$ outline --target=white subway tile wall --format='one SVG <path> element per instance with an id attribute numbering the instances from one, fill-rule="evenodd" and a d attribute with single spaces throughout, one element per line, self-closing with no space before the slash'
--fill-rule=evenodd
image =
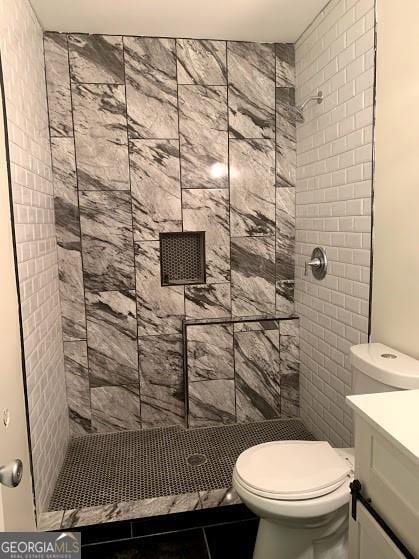
<path id="1" fill-rule="evenodd" d="M 46 510 L 62 462 L 69 438 L 68 416 L 63 361 L 63 351 L 59 294 L 50 146 L 49 140 L 43 47 L 43 32 L 27 0 L 0 0 L 0 45 L 5 85 L 11 166 L 18 267 L 22 304 L 23 331 L 30 416 L 30 424 L 37 510 Z"/>
<path id="2" fill-rule="evenodd" d="M 345 397 L 351 390 L 349 351 L 350 345 L 367 342 L 369 305 L 372 173 L 372 144 L 374 65 L 374 0 L 332 0 L 299 39 L 296 45 L 296 83 L 297 103 L 320 90 L 324 92 L 323 104 L 310 104 L 305 111 L 305 122 L 297 127 L 296 257 L 296 311 L 300 317 L 301 373 L 301 416 L 313 434 L 337 446 L 349 446 L 353 440 L 351 414 L 345 403 Z M 317 244 L 326 247 L 329 263 L 329 273 L 322 282 L 315 280 L 310 273 L 304 276 L 304 264 Z"/>

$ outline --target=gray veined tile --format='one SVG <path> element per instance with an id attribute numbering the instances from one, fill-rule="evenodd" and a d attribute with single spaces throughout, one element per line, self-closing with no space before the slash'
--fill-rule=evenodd
<path id="1" fill-rule="evenodd" d="M 226 85 L 227 79 L 226 56 L 226 41 L 210 40 L 184 39 L 177 39 L 177 68 L 178 84 L 185 84 L 216 85 Z"/>
<path id="2" fill-rule="evenodd" d="M 296 340 L 296 341 L 298 345 L 299 337 L 299 320 L 297 317 L 296 319 L 286 320 L 281 321 L 280 324 L 280 335 L 283 336 L 293 336 Z"/>
<path id="3" fill-rule="evenodd" d="M 58 245 L 59 290 L 60 294 L 63 335 L 64 341 L 80 340 L 86 338 L 86 330 L 83 277 L 82 262 L 80 247 L 80 242 L 76 243 L 67 243 L 63 245 Z"/>
<path id="4" fill-rule="evenodd" d="M 177 90 L 176 73 L 176 52 L 174 39 L 160 38 L 124 37 L 124 43 L 128 123 L 128 133 L 131 138 L 168 139 L 178 138 Z"/>
<path id="5" fill-rule="evenodd" d="M 227 121 L 227 87 L 221 86 L 207 86 L 181 85 L 178 90 L 179 100 L 179 123 L 181 147 L 182 188 L 228 188 L 228 144 Z"/>
<path id="6" fill-rule="evenodd" d="M 134 252 L 132 234 L 132 224 L 131 201 L 130 193 L 117 191 L 110 192 L 87 191 L 79 193 L 83 256 L 84 277 L 86 289 L 92 291 L 135 289 L 134 260 Z"/>
<path id="7" fill-rule="evenodd" d="M 234 423 L 236 419 L 235 410 L 234 380 L 209 380 L 189 383 L 189 427 L 198 427 Z"/>
<path id="8" fill-rule="evenodd" d="M 124 85 L 102 84 L 73 84 L 74 128 L 77 162 L 78 184 L 80 190 L 129 190 L 129 170 L 126 119 L 125 89 Z"/>
<path id="9" fill-rule="evenodd" d="M 210 318 L 227 317 L 231 316 L 231 296 L 230 283 L 222 284 L 194 285 L 185 287 L 185 308 L 187 317 L 199 319 L 204 318 Z"/>
<path id="10" fill-rule="evenodd" d="M 68 41 L 70 65 L 70 71 L 72 80 L 79 83 L 93 83 L 124 84 L 124 79 L 122 37 L 118 36 L 103 35 L 71 34 L 68 37 Z"/>
<path id="11" fill-rule="evenodd" d="M 279 43 L 275 45 L 276 65 L 276 87 L 295 87 L 295 47 L 293 43 Z"/>
<path id="12" fill-rule="evenodd" d="M 134 240 L 158 240 L 160 232 L 182 231 L 182 219 L 179 160 L 179 145 L 178 140 L 131 140 L 130 145 L 130 168 L 133 211 Z"/>
<path id="13" fill-rule="evenodd" d="M 294 280 L 281 280 L 276 282 L 276 311 L 290 315 L 294 313 L 294 294 L 295 284 Z"/>
<path id="14" fill-rule="evenodd" d="M 234 378 L 233 337 L 233 325 L 192 325 L 187 328 L 188 366 L 188 377 L 189 381 L 224 379 L 230 379 Z"/>
<path id="15" fill-rule="evenodd" d="M 90 392 L 86 341 L 75 341 L 71 342 L 64 342 L 64 364 L 66 380 L 66 391 L 69 410 L 70 426 L 71 433 L 74 435 L 82 435 L 90 432 L 91 428 Z"/>
<path id="16" fill-rule="evenodd" d="M 135 519 L 195 510 L 202 508 L 198 492 L 193 493 L 185 493 L 181 495 L 172 495 L 145 499 L 134 501 L 122 502 L 83 508 L 79 509 L 71 509 L 61 512 L 61 516 L 64 513 L 62 528 L 70 528 L 127 520 Z"/>
<path id="17" fill-rule="evenodd" d="M 230 193 L 231 215 L 231 235 L 236 237 L 251 236 L 264 236 L 273 235 L 275 231 L 275 153 L 273 140 L 258 139 L 254 140 L 230 140 Z"/>
<path id="18" fill-rule="evenodd" d="M 58 136 L 73 136 L 73 126 L 70 83 L 67 43 L 67 35 L 62 33 L 45 33 L 44 38 L 44 44 L 46 75 L 48 104 L 49 122 L 51 137 Z"/>
<path id="19" fill-rule="evenodd" d="M 206 283 L 217 283 L 230 281 L 230 252 L 229 195 L 226 189 L 185 189 L 182 194 L 183 226 L 185 231 L 205 231 Z"/>
<path id="20" fill-rule="evenodd" d="M 185 314 L 184 301 L 184 286 L 161 286 L 160 254 L 160 241 L 148 241 L 135 244 L 136 262 L 136 276 L 138 320 L 138 336 L 145 336 L 165 334 L 180 333 L 181 329 L 181 322 Z"/>
<path id="21" fill-rule="evenodd" d="M 257 321 L 245 322 L 247 321 L 239 322 L 234 324 L 234 333 L 243 332 L 257 331 L 272 330 L 278 330 L 280 320 L 271 319 L 269 320 Z"/>
<path id="22" fill-rule="evenodd" d="M 273 314 L 275 310 L 275 237 L 245 237 L 243 238 L 232 238 L 231 247 L 232 287 L 232 310 L 233 316 L 241 316 L 261 314 Z"/>
<path id="23" fill-rule="evenodd" d="M 97 432 L 111 432 L 123 430 L 133 430 L 141 428 L 139 390 L 138 386 L 104 386 L 91 388 L 92 429 Z"/>
<path id="24" fill-rule="evenodd" d="M 290 187 L 286 188 L 276 188 L 276 224 L 277 228 L 276 241 L 276 275 L 277 281 L 294 280 L 295 242 L 295 188 Z"/>
<path id="25" fill-rule="evenodd" d="M 275 66 L 274 45 L 265 43 L 227 42 L 228 73 L 229 77 L 229 121 L 230 129 L 229 133 L 231 138 L 275 138 Z"/>
<path id="26" fill-rule="evenodd" d="M 282 321 L 280 328 L 280 360 L 281 382 L 281 414 L 286 417 L 299 417 L 299 369 L 300 365 L 299 348 L 299 320 L 293 320 L 291 321 Z"/>
<path id="27" fill-rule="evenodd" d="M 274 330 L 265 331 L 243 332 L 235 334 L 234 339 L 236 382 L 236 392 L 237 420 L 241 422 L 271 419 L 280 416 L 281 404 L 280 391 L 279 342 L 279 330 Z"/>
<path id="28" fill-rule="evenodd" d="M 92 387 L 111 385 L 138 385 L 138 371 L 136 306 L 135 291 L 107 291 L 103 292 L 86 292 L 86 308 L 90 381 Z"/>
<path id="29" fill-rule="evenodd" d="M 141 411 L 142 424 L 144 428 L 160 427 L 179 424 L 183 425 L 185 421 L 184 408 L 184 393 L 182 345 L 182 339 L 180 335 L 168 335 L 164 336 L 139 337 L 138 341 L 140 377 Z"/>
<path id="30" fill-rule="evenodd" d="M 281 87 L 276 89 L 276 185 L 280 187 L 295 187 L 296 183 L 296 126 L 295 115 L 292 109 L 295 105 L 295 92 L 294 88 L 285 88 Z"/>
<path id="31" fill-rule="evenodd" d="M 42 512 L 37 514 L 37 527 L 38 531 L 42 531 L 59 530 L 61 527 L 63 517 L 65 510 L 60 510 L 62 511 L 58 511 Z"/>
<path id="32" fill-rule="evenodd" d="M 51 143 L 52 165 L 53 174 L 54 194 L 55 224 L 56 226 L 57 242 L 60 244 L 67 243 L 80 243 L 80 227 L 77 184 L 74 144 L 73 138 L 59 137 L 51 137 Z"/>
<path id="33" fill-rule="evenodd" d="M 242 502 L 240 498 L 234 488 L 230 487 L 231 488 L 224 488 L 199 492 L 199 495 L 202 506 L 203 509 L 210 508 L 215 508 L 221 506 L 225 506 L 237 504 L 241 504 Z"/>

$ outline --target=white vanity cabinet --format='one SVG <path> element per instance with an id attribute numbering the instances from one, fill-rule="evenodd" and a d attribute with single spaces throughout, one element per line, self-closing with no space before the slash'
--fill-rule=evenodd
<path id="1" fill-rule="evenodd" d="M 362 488 L 361 492 L 364 497 L 371 499 L 371 506 L 385 522 L 413 556 L 419 558 L 419 390 L 364 395 L 348 397 L 349 405 L 354 409 L 355 433 L 355 479 L 360 481 Z M 358 501 L 356 507 L 356 522 L 350 517 L 350 559 L 396 559 L 406 557 L 365 507 Z"/>

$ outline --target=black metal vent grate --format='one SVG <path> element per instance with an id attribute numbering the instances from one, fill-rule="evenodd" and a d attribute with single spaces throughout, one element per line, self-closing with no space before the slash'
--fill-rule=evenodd
<path id="1" fill-rule="evenodd" d="M 160 247 L 161 279 L 162 285 L 179 285 L 205 283 L 205 232 L 178 232 L 174 233 L 160 233 Z"/>

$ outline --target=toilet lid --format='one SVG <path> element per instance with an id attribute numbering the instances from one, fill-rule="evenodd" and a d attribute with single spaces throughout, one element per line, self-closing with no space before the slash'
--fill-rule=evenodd
<path id="1" fill-rule="evenodd" d="M 235 470 L 240 480 L 248 490 L 256 494 L 270 498 L 286 500 L 300 500 L 318 497 L 331 492 L 343 484 L 351 470 L 350 464 L 341 457 L 327 442 L 313 441 L 277 441 L 262 444 L 252 447 L 241 454 L 237 460 Z"/>

